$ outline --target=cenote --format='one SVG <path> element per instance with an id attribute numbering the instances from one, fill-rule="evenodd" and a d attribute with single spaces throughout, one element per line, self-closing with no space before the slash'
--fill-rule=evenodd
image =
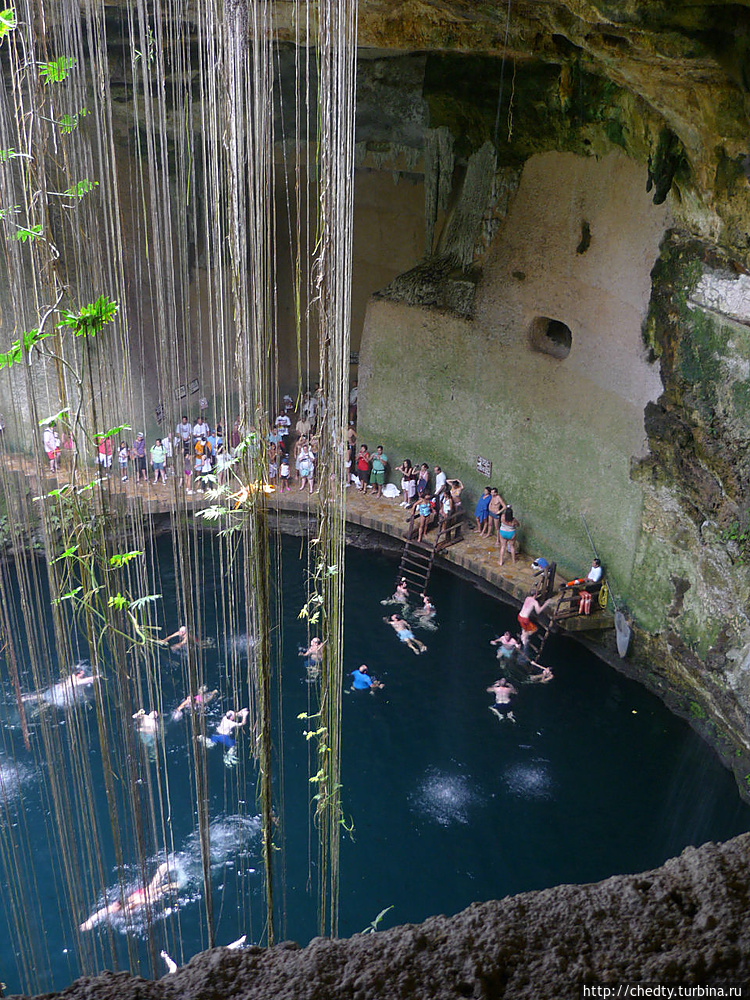
<path id="1" fill-rule="evenodd" d="M 420 921 L 434 913 L 455 913 L 473 902 L 568 882 L 581 883 L 655 867 L 687 846 L 731 837 L 750 828 L 750 807 L 740 802 L 732 776 L 685 722 L 671 714 L 656 698 L 571 641 L 557 637 L 548 644 L 546 659 L 556 672 L 553 684 L 521 686 L 514 705 L 517 722 L 499 721 L 488 709 L 492 699 L 485 689 L 502 673 L 488 641 L 514 624 L 515 612 L 448 574 L 436 570 L 430 590 L 438 610 L 437 631 L 416 630 L 428 652 L 416 657 L 381 619 L 392 609 L 379 603 L 392 592 L 395 567 L 386 557 L 351 549 L 347 553 L 342 769 L 345 822 L 352 827 L 341 843 L 341 936 L 364 930 L 387 907 L 381 926 Z M 298 539 L 280 539 L 283 600 L 278 610 L 281 671 L 274 734 L 278 864 L 275 882 L 279 936 L 305 943 L 316 934 L 316 835 L 310 819 L 311 743 L 304 736 L 313 699 L 299 650 L 308 637 L 298 613 L 305 600 L 305 545 Z M 19 893 L 32 877 L 38 887 L 26 913 L 38 954 L 46 955 L 46 968 L 37 961 L 36 982 L 44 989 L 60 988 L 81 972 L 75 926 L 58 916 L 56 868 L 61 862 L 51 826 L 48 765 L 42 762 L 40 720 L 31 720 L 33 754 L 25 753 L 7 688 L 2 749 L 2 895 Z M 118 964 L 153 976 L 164 972 L 158 953 L 163 946 L 181 963 L 207 945 L 189 723 L 185 718 L 166 723 L 156 762 L 144 748 L 137 762 L 137 783 L 142 789 L 158 780 L 168 787 L 170 859 L 182 887 L 147 935 L 137 920 L 104 922 L 82 938 L 86 961 L 99 954 L 111 932 Z M 221 747 L 207 752 L 212 901 L 217 943 L 226 944 L 245 932 L 250 942 L 263 940 L 263 895 L 256 779 L 247 732 L 238 742 L 238 767 L 225 768 Z M 216 643 L 205 651 L 205 680 L 221 694 L 207 711 L 207 728 L 243 697 L 227 691 L 219 573 L 211 541 L 204 542 L 203 635 Z M 22 989 L 22 940 L 4 907 L 0 951 L 3 978 L 11 992 Z M 96 810 L 106 817 L 101 748 L 93 711 L 81 711 Z M 164 654 L 159 670 L 161 704 L 166 718 L 185 693 L 184 657 Z M 173 620 L 176 582 L 171 548 L 163 538 L 158 544 L 158 574 L 164 620 Z M 34 861 L 34 872 L 14 872 L 7 835 L 22 823 Z M 375 694 L 348 691 L 349 672 L 364 662 L 386 686 Z M 111 833 L 100 860 L 111 892 L 119 882 Z M 51 707 L 44 715 L 49 725 L 74 729 L 71 714 Z M 126 858 L 123 883 L 137 886 L 136 858 Z M 55 763 L 61 780 L 73 779 L 66 760 Z M 147 710 L 159 694 L 140 691 Z M 91 897 L 91 911 L 103 902 Z"/>

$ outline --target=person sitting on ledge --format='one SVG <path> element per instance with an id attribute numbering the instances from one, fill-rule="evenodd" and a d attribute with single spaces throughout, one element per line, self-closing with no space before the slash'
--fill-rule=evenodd
<path id="1" fill-rule="evenodd" d="M 601 562 L 598 558 L 594 558 L 592 565 L 586 577 L 586 581 L 592 583 L 600 583 L 602 579 L 603 570 Z"/>

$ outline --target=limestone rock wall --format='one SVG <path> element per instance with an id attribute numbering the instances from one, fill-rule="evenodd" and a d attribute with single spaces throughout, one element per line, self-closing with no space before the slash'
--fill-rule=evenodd
<path id="1" fill-rule="evenodd" d="M 645 455 L 644 407 L 662 393 L 658 365 L 649 361 L 641 333 L 650 295 L 650 274 L 669 215 L 666 208 L 654 206 L 645 192 L 645 170 L 617 153 L 598 160 L 553 152 L 529 159 L 506 217 L 484 261 L 473 322 L 446 313 L 373 300 L 368 313 L 360 362 L 360 439 L 373 447 L 383 442 L 394 466 L 404 458 L 440 464 L 466 483 L 469 508 L 486 482 L 475 470 L 478 455 L 493 461 L 492 481 L 522 521 L 523 544 L 575 571 L 583 569 L 591 553 L 580 513 L 584 512 L 602 557 L 621 592 L 628 592 L 641 525 L 643 489 L 630 478 L 631 457 Z M 546 352 L 558 346 L 538 330 L 542 318 L 564 323 L 572 337 L 568 355 L 562 358 Z M 582 249 L 582 231 L 588 232 L 589 245 Z"/>

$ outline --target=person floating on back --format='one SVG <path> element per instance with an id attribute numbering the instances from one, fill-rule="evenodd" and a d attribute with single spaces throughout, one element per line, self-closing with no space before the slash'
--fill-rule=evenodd
<path id="1" fill-rule="evenodd" d="M 399 637 L 400 641 L 406 643 L 413 652 L 418 655 L 425 652 L 427 648 L 420 640 L 416 639 L 413 633 L 404 619 L 398 615 L 394 614 L 389 618 L 384 618 L 383 621 L 390 625 Z"/>

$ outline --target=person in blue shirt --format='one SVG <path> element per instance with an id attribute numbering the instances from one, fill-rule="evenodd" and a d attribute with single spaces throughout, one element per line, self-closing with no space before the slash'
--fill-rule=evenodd
<path id="1" fill-rule="evenodd" d="M 355 690 L 364 690 L 381 688 L 385 685 L 369 676 L 367 665 L 362 664 L 359 668 L 351 672 L 352 679 L 352 688 Z"/>

